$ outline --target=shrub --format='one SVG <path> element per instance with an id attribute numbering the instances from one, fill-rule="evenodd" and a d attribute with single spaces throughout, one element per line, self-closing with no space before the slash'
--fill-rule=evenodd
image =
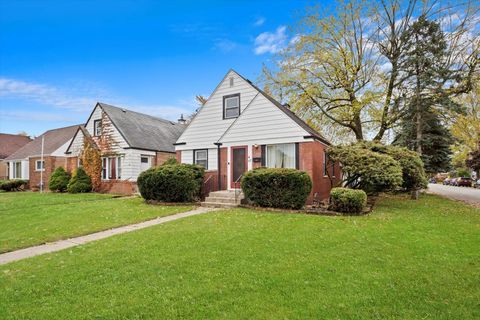
<path id="1" fill-rule="evenodd" d="M 178 164 L 164 165 L 146 170 L 139 175 L 137 182 L 141 196 L 147 200 L 153 200 L 169 202 L 189 202 L 198 197 L 203 180 L 204 172 L 204 168 L 196 165 Z"/>
<path id="2" fill-rule="evenodd" d="M 6 191 L 7 192 L 24 190 L 28 184 L 28 180 L 14 179 L 10 179 L 12 180 L 4 180 L 0 181 L 0 190 Z"/>
<path id="3" fill-rule="evenodd" d="M 241 187 L 247 199 L 257 205 L 263 207 L 267 207 L 291 209 L 299 209 L 303 207 L 312 188 L 312 182 L 308 174 L 302 171 L 292 169 L 270 168 L 259 168 L 248 172 L 244 176 L 241 181 Z"/>
<path id="4" fill-rule="evenodd" d="M 456 175 L 459 177 L 465 177 L 470 178 L 471 176 L 471 174 L 469 170 L 465 168 L 458 168 L 456 171 Z"/>
<path id="5" fill-rule="evenodd" d="M 362 190 L 357 190 L 345 188 L 332 188 L 330 195 L 331 199 L 331 203 L 330 207 L 331 209 L 339 212 L 346 213 L 358 214 L 362 212 L 365 207 L 367 199 L 366 193 Z"/>
<path id="6" fill-rule="evenodd" d="M 49 181 L 49 188 L 51 191 L 64 192 L 67 190 L 67 187 L 70 180 L 70 175 L 63 167 L 59 167 L 55 169 L 55 170 L 52 174 Z"/>
<path id="7" fill-rule="evenodd" d="M 90 192 L 92 189 L 92 183 L 91 179 L 86 173 L 83 168 L 80 167 L 75 170 L 67 186 L 67 191 L 70 193 L 83 193 Z"/>
<path id="8" fill-rule="evenodd" d="M 342 162 L 342 170 L 345 176 L 343 185 L 354 189 L 362 189 L 368 194 L 372 194 L 380 192 L 394 190 L 400 187 L 403 182 L 402 173 L 402 169 L 398 161 L 394 160 L 391 156 L 373 151 L 356 145 L 350 146 L 338 146 L 329 148 L 329 156 L 334 161 Z"/>
<path id="9" fill-rule="evenodd" d="M 356 144 L 358 147 L 372 150 L 372 151 L 388 155 L 398 162 L 402 170 L 402 177 L 403 181 L 401 188 L 405 191 L 413 191 L 422 189 L 427 187 L 427 179 L 423 163 L 420 156 L 415 152 L 402 147 L 392 146 L 386 146 L 380 143 L 368 142 L 363 142 Z"/>

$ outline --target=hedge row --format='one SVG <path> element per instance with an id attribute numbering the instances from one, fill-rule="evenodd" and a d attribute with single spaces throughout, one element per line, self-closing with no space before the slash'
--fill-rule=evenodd
<path id="1" fill-rule="evenodd" d="M 28 183 L 28 180 L 14 179 L 10 179 L 12 180 L 1 180 L 0 183 L 0 190 L 7 191 L 5 192 L 18 191 L 25 189 Z"/>

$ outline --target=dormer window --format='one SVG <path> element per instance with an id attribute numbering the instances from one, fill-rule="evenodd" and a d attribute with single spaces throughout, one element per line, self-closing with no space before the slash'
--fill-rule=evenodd
<path id="1" fill-rule="evenodd" d="M 94 136 L 100 136 L 101 134 L 101 126 L 102 128 L 101 124 L 101 120 L 94 120 Z"/>
<path id="2" fill-rule="evenodd" d="M 224 119 L 237 118 L 240 114 L 240 94 L 235 94 L 231 95 L 228 95 L 223 97 L 223 111 Z"/>

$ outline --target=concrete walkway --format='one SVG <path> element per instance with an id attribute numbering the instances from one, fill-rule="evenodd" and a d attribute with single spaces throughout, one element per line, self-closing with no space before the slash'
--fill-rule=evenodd
<path id="1" fill-rule="evenodd" d="M 465 187 L 459 187 L 446 185 L 436 184 L 429 184 L 428 186 L 427 193 L 432 193 L 436 194 L 455 200 L 463 201 L 476 206 L 480 206 L 480 189 L 477 189 Z"/>
<path id="2" fill-rule="evenodd" d="M 158 218 L 138 223 L 89 234 L 87 235 L 68 239 L 31 247 L 1 254 L 0 255 L 0 265 L 6 264 L 15 261 L 47 253 L 59 251 L 68 248 L 84 244 L 98 240 L 110 237 L 114 235 L 125 233 L 176 220 L 216 210 L 218 210 L 213 208 L 200 207 L 193 210 L 168 216 Z"/>

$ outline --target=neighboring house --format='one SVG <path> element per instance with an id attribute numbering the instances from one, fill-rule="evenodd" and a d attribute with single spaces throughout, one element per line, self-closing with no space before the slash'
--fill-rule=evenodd
<path id="1" fill-rule="evenodd" d="M 78 129 L 66 152 L 71 157 L 69 161 L 69 171 L 79 165 L 78 158 L 81 154 L 84 144 L 84 139 L 93 142 L 95 147 L 100 150 L 102 157 L 102 167 L 101 186 L 99 191 L 126 194 L 133 193 L 136 189 L 136 181 L 139 174 L 150 167 L 161 164 L 169 158 L 175 156 L 175 149 L 173 145 L 185 128 L 184 124 L 170 121 L 102 103 L 97 103 L 84 126 Z"/>
<path id="2" fill-rule="evenodd" d="M 204 186 L 213 181 L 214 187 L 204 188 L 211 191 L 241 188 L 239 182 L 245 171 L 262 166 L 276 168 L 296 168 L 307 172 L 312 177 L 313 189 L 307 203 L 328 198 L 332 183 L 341 176 L 339 164 L 332 165 L 327 162 L 326 149 L 330 143 L 285 106 L 281 104 L 234 71 L 230 70 L 201 108 L 175 144 L 177 160 L 183 163 L 194 163 L 204 166 L 207 170 Z"/>
<path id="3" fill-rule="evenodd" d="M 9 179 L 9 169 L 8 162 L 3 160 L 32 140 L 30 137 L 23 135 L 19 135 L 0 133 L 0 180 Z"/>
<path id="4" fill-rule="evenodd" d="M 73 136 L 80 125 L 76 125 L 67 127 L 49 130 L 22 147 L 5 159 L 8 163 L 9 167 L 9 178 L 14 179 L 24 179 L 29 180 L 29 187 L 34 190 L 40 187 L 41 178 L 43 177 L 43 186 L 48 190 L 48 181 L 51 174 L 58 166 L 67 167 L 67 159 L 65 152 Z M 42 159 L 42 139 L 43 141 L 43 162 Z"/>

